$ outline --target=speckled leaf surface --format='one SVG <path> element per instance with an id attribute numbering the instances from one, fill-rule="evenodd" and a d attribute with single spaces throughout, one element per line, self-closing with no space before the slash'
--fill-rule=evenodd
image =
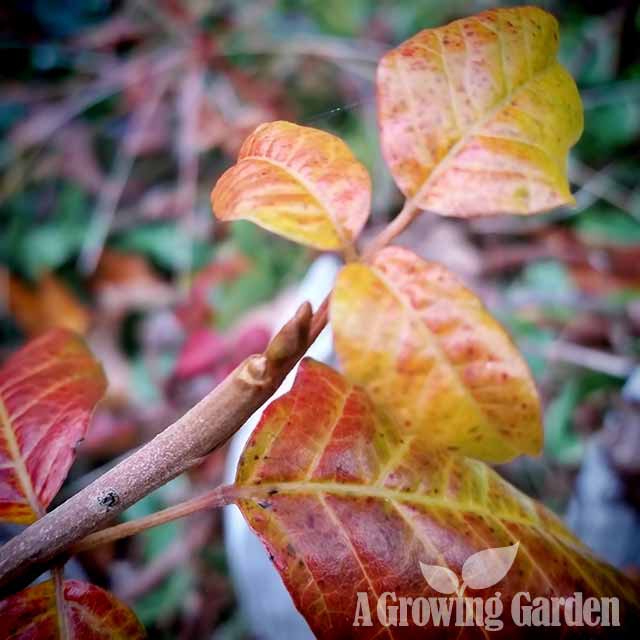
<path id="1" fill-rule="evenodd" d="M 292 240 L 321 249 L 339 249 L 350 243 L 358 236 L 369 214 L 371 195 L 370 179 L 366 169 L 356 159 L 345 143 L 337 137 L 323 131 L 282 121 L 260 125 L 247 139 L 240 150 L 237 163 L 223 174 L 216 184 L 211 196 L 213 211 L 220 220 L 247 219 Z"/>
<path id="2" fill-rule="evenodd" d="M 60 596 L 56 594 L 56 589 L 53 581 L 49 580 L 28 588 L 0 602 L 0 638 L 8 640 L 138 640 L 146 637 L 144 630 L 131 610 L 101 588 L 75 580 L 68 580 L 63 583 Z"/>
<path id="3" fill-rule="evenodd" d="M 75 446 L 84 437 L 93 409 L 105 391 L 106 382 L 102 369 L 80 337 L 67 330 L 55 329 L 32 341 L 8 359 L 0 369 L 0 520 L 28 524 L 42 515 L 62 484 L 75 456 Z"/>
<path id="4" fill-rule="evenodd" d="M 540 403 L 532 378 L 526 364 L 506 333 L 472 292 L 465 288 L 458 278 L 441 265 L 425 261 L 409 251 L 398 247 L 389 247 L 376 254 L 370 264 L 349 264 L 340 272 L 331 300 L 330 315 L 338 356 L 347 377 L 367 390 L 374 403 L 386 411 L 409 445 L 414 440 L 432 448 L 447 448 L 491 462 L 502 462 L 524 453 L 539 454 L 543 438 Z"/>
<path id="5" fill-rule="evenodd" d="M 518 553 L 506 576 L 490 589 L 473 591 L 472 596 L 490 597 L 499 589 L 507 613 L 512 594 L 521 590 L 537 595 L 603 594 L 620 596 L 623 626 L 637 620 L 637 596 L 633 582 L 596 560 L 552 513 L 508 484 L 485 464 L 443 451 L 426 451 L 417 444 L 407 449 L 385 417 L 377 412 L 364 391 L 327 366 L 308 359 L 302 363 L 291 392 L 271 403 L 244 450 L 236 480 L 244 496 L 237 502 L 249 523 L 262 539 L 295 602 L 319 639 L 487 637 L 481 628 L 410 626 L 384 629 L 376 617 L 377 597 L 388 591 L 399 597 L 440 596 L 426 582 L 420 564 L 445 567 L 460 577 L 465 560 L 478 551 L 519 543 Z M 352 627 L 359 591 L 367 594 L 373 626 Z M 528 630 L 515 628 L 506 612 L 504 631 L 496 637 L 525 637 Z M 532 638 L 540 629 L 529 629 Z"/>
<path id="6" fill-rule="evenodd" d="M 455 21 L 444 27 L 422 31 L 385 55 L 379 64 L 377 79 L 381 140 L 384 156 L 399 188 L 420 207 L 442 214 L 462 217 L 503 213 L 530 214 L 573 202 L 566 175 L 567 152 L 580 136 L 583 125 L 582 105 L 573 79 L 556 59 L 559 37 L 557 20 L 536 6 L 488 10 L 476 16 Z"/>

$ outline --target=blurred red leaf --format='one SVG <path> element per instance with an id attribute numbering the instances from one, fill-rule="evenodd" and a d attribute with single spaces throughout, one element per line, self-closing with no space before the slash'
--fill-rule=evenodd
<path id="1" fill-rule="evenodd" d="M 0 637 L 16 640 L 135 640 L 146 637 L 144 629 L 131 610 L 109 593 L 96 586 L 74 580 L 68 580 L 63 583 L 62 598 L 59 598 L 53 581 L 49 580 L 30 587 L 0 602 Z"/>
<path id="2" fill-rule="evenodd" d="M 212 329 L 200 329 L 188 336 L 178 357 L 175 369 L 175 375 L 180 378 L 189 378 L 207 370 L 227 357 L 227 345 L 224 338 Z"/>
<path id="3" fill-rule="evenodd" d="M 75 446 L 85 435 L 93 409 L 104 393 L 107 384 L 102 369 L 80 337 L 66 330 L 57 329 L 51 331 L 28 344 L 8 359 L 0 370 L 0 520 L 22 523 L 31 523 L 44 512 L 63 482 L 75 456 Z"/>
<path id="4" fill-rule="evenodd" d="M 233 339 L 224 336 L 212 329 L 207 328 L 197 330 L 188 337 L 178 357 L 174 373 L 177 378 L 189 378 L 204 373 L 218 373 L 217 369 L 222 367 L 225 375 L 234 368 L 249 355 L 260 352 L 267 346 L 270 335 L 269 331 L 261 326 L 252 326 L 246 328 Z"/>
<path id="5" fill-rule="evenodd" d="M 106 410 L 98 411 L 92 421 L 91 427 L 82 443 L 81 448 L 82 455 L 94 458 L 109 459 L 119 455 L 137 445 L 139 437 L 139 427 L 135 420 L 129 416 L 120 414 L 114 409 L 110 411 Z"/>
<path id="6" fill-rule="evenodd" d="M 238 255 L 222 260 L 215 260 L 202 269 L 194 276 L 187 301 L 176 308 L 176 315 L 187 332 L 192 332 L 210 324 L 213 318 L 213 309 L 209 301 L 209 297 L 214 288 L 221 283 L 233 280 L 248 270 L 250 263 L 244 256 Z"/>
<path id="7" fill-rule="evenodd" d="M 385 415 L 376 410 L 364 391 L 327 366 L 309 359 L 302 362 L 291 392 L 271 403 L 251 437 L 240 460 L 236 484 L 250 495 L 237 502 L 252 527 L 261 536 L 294 600 L 318 638 L 453 638 L 488 637 L 481 626 L 417 627 L 411 623 L 386 630 L 376 615 L 377 597 L 386 592 L 409 598 L 439 596 L 424 579 L 420 563 L 442 567 L 461 577 L 468 557 L 483 550 L 520 545 L 512 568 L 496 587 L 474 587 L 473 596 L 488 597 L 499 589 L 505 612 L 509 611 L 514 593 L 530 591 L 531 597 L 552 595 L 566 598 L 578 590 L 587 596 L 620 596 L 621 629 L 633 628 L 640 616 L 637 584 L 597 559 L 566 528 L 553 512 L 521 493 L 483 463 L 444 450 L 430 451 L 417 441 L 407 449 Z M 366 593 L 373 625 L 353 627 L 359 592 Z M 517 628 L 506 612 L 501 637 L 533 637 L 540 631 Z M 565 625 L 554 637 L 567 636 L 573 631 Z M 581 638 L 585 628 L 572 630 Z M 612 628 L 603 628 L 608 638 Z"/>
<path id="8" fill-rule="evenodd" d="M 610 295 L 614 293 L 626 290 L 636 292 L 640 292 L 640 277 L 627 277 L 618 275 L 608 272 L 603 272 L 588 266 L 583 267 L 570 267 L 570 273 L 577 286 L 585 293 L 589 295 Z"/>

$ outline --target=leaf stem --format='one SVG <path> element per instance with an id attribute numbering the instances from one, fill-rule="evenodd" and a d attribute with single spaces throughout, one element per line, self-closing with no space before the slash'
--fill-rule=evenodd
<path id="1" fill-rule="evenodd" d="M 272 340 L 264 353 L 249 357 L 202 400 L 178 420 L 106 473 L 3 545 L 0 552 L 0 597 L 22 588 L 64 555 L 73 544 L 110 523 L 120 513 L 155 489 L 185 471 L 223 443 L 244 424 L 253 413 L 270 398 L 310 345 L 312 310 L 308 302 L 303 304 Z M 316 319 L 314 333 L 324 324 Z"/>
<path id="2" fill-rule="evenodd" d="M 78 553 L 90 550 L 96 547 L 128 537 L 149 529 L 195 513 L 201 510 L 225 506 L 233 502 L 238 496 L 238 492 L 233 485 L 223 485 L 196 497 L 169 508 L 153 513 L 147 516 L 107 528 L 88 535 L 70 548 L 70 553 Z"/>
<path id="3" fill-rule="evenodd" d="M 70 550 L 76 552 L 118 539 L 206 508 L 228 504 L 237 493 L 232 494 L 227 486 L 140 520 L 100 530 L 107 523 L 124 510 L 158 487 L 180 474 L 223 443 L 271 396 L 327 324 L 330 293 L 314 314 L 306 302 L 273 339 L 264 353 L 248 358 L 207 396 L 181 418 L 116 466 L 5 544 L 0 555 L 0 595 L 11 593 L 27 584 Z M 366 261 L 378 250 L 388 244 L 410 224 L 421 210 L 410 198 L 396 217 L 369 245 L 361 259 Z"/>
<path id="4" fill-rule="evenodd" d="M 57 617 L 60 640 L 66 640 L 72 637 L 70 632 L 64 595 L 64 570 L 63 565 L 53 567 L 51 571 L 53 579 L 57 612 Z"/>
<path id="5" fill-rule="evenodd" d="M 416 205 L 413 199 L 407 199 L 398 215 L 376 236 L 365 250 L 362 258 L 366 261 L 371 258 L 374 253 L 386 246 L 397 236 L 407 228 L 421 211 L 421 208 Z"/>

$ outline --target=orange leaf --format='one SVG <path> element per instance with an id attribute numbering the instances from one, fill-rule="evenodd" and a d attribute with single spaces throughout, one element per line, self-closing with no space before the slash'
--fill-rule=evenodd
<path id="1" fill-rule="evenodd" d="M 596 559 L 549 510 L 518 491 L 483 463 L 443 451 L 428 451 L 417 442 L 407 448 L 387 419 L 375 410 L 365 392 L 325 365 L 306 359 L 302 363 L 291 391 L 269 405 L 243 453 L 236 480 L 239 490 L 239 508 L 263 541 L 294 600 L 318 638 L 370 638 L 483 637 L 481 628 L 415 626 L 410 617 L 408 626 L 384 630 L 376 614 L 377 597 L 389 591 L 409 598 L 442 596 L 428 584 L 422 571 L 426 565 L 447 568 L 463 582 L 463 567 L 473 554 L 490 549 L 498 556 L 518 542 L 516 556 L 503 561 L 482 581 L 492 586 L 478 589 L 468 586 L 466 594 L 486 599 L 499 590 L 504 608 L 504 638 L 521 637 L 508 614 L 514 593 L 527 590 L 533 597 L 553 595 L 567 597 L 579 590 L 584 596 L 619 596 L 622 628 L 630 630 L 639 619 L 637 586 L 624 576 Z M 359 591 L 365 594 L 372 616 L 371 627 L 353 627 Z"/>
<path id="2" fill-rule="evenodd" d="M 131 610 L 109 593 L 96 586 L 73 580 L 68 580 L 63 583 L 61 595 L 57 596 L 53 580 L 49 580 L 30 587 L 0 602 L 0 637 L 16 640 L 137 640 L 146 637 L 143 628 Z"/>
<path id="3" fill-rule="evenodd" d="M 442 214 L 462 217 L 503 213 L 530 214 L 573 202 L 566 176 L 566 157 L 569 149 L 579 138 L 583 125 L 582 105 L 574 81 L 556 59 L 558 44 L 558 24 L 551 15 L 536 7 L 491 10 L 440 28 L 424 30 L 384 56 L 379 65 L 377 78 L 381 140 L 384 155 L 399 188 L 420 207 Z"/>
<path id="4" fill-rule="evenodd" d="M 17 278 L 10 276 L 9 283 L 9 308 L 17 323 L 24 332 L 30 336 L 34 336 L 56 327 L 63 327 L 84 334 L 88 329 L 90 322 L 89 312 L 63 282 L 51 274 L 45 274 L 38 282 L 35 288 L 31 288 Z"/>
<path id="5" fill-rule="evenodd" d="M 319 249 L 339 249 L 352 242 L 358 236 L 369 214 L 371 191 L 369 175 L 342 140 L 326 132 L 281 121 L 260 125 L 245 141 L 240 151 L 237 164 L 224 173 L 217 183 L 212 193 L 212 206 L 216 216 L 222 220 L 248 219 L 275 233 Z"/>
<path id="6" fill-rule="evenodd" d="M 29 524 L 42 514 L 60 488 L 75 457 L 75 446 L 84 437 L 93 408 L 105 392 L 106 382 L 101 368 L 80 338 L 67 330 L 59 329 L 51 331 L 29 343 L 7 360 L 0 369 L 0 520 Z"/>
<path id="7" fill-rule="evenodd" d="M 419 441 L 432 448 L 444 447 L 493 462 L 505 461 L 523 453 L 537 454 L 542 444 L 541 413 L 537 393 L 526 364 L 506 333 L 471 292 L 451 273 L 441 265 L 424 261 L 410 251 L 397 247 L 389 247 L 378 253 L 370 265 L 350 263 L 339 274 L 332 297 L 330 313 L 338 355 L 348 378 L 365 387 L 376 404 L 387 412 L 408 442 Z"/>

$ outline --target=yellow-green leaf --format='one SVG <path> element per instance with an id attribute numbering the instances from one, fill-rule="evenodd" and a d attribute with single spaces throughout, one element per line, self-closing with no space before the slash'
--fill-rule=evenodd
<path id="1" fill-rule="evenodd" d="M 582 105 L 574 81 L 556 59 L 559 38 L 557 20 L 536 6 L 492 10 L 454 22 L 444 27 L 422 31 L 385 55 L 378 67 L 379 118 L 383 153 L 399 188 L 420 207 L 442 214 L 462 217 L 503 213 L 530 214 L 573 202 L 566 175 L 567 150 L 579 139 L 583 125 Z"/>
<path id="2" fill-rule="evenodd" d="M 367 390 L 374 402 L 392 417 L 399 432 L 432 448 L 447 448 L 488 461 L 501 462 L 523 453 L 538 454 L 542 443 L 541 413 L 538 396 L 527 366 L 508 336 L 473 293 L 466 289 L 457 277 L 439 264 L 427 262 L 405 249 L 390 246 L 375 255 L 370 265 L 350 263 L 339 274 L 331 301 L 331 318 L 338 355 L 347 377 Z"/>
<path id="3" fill-rule="evenodd" d="M 326 250 L 340 249 L 351 242 L 358 236 L 369 214 L 371 194 L 370 178 L 364 166 L 358 162 L 345 143 L 335 136 L 317 129 L 299 126 L 290 122 L 279 121 L 260 125 L 245 141 L 239 153 L 237 164 L 226 171 L 216 184 L 211 196 L 214 215 L 223 220 L 248 219 L 269 230 L 298 242 Z"/>

